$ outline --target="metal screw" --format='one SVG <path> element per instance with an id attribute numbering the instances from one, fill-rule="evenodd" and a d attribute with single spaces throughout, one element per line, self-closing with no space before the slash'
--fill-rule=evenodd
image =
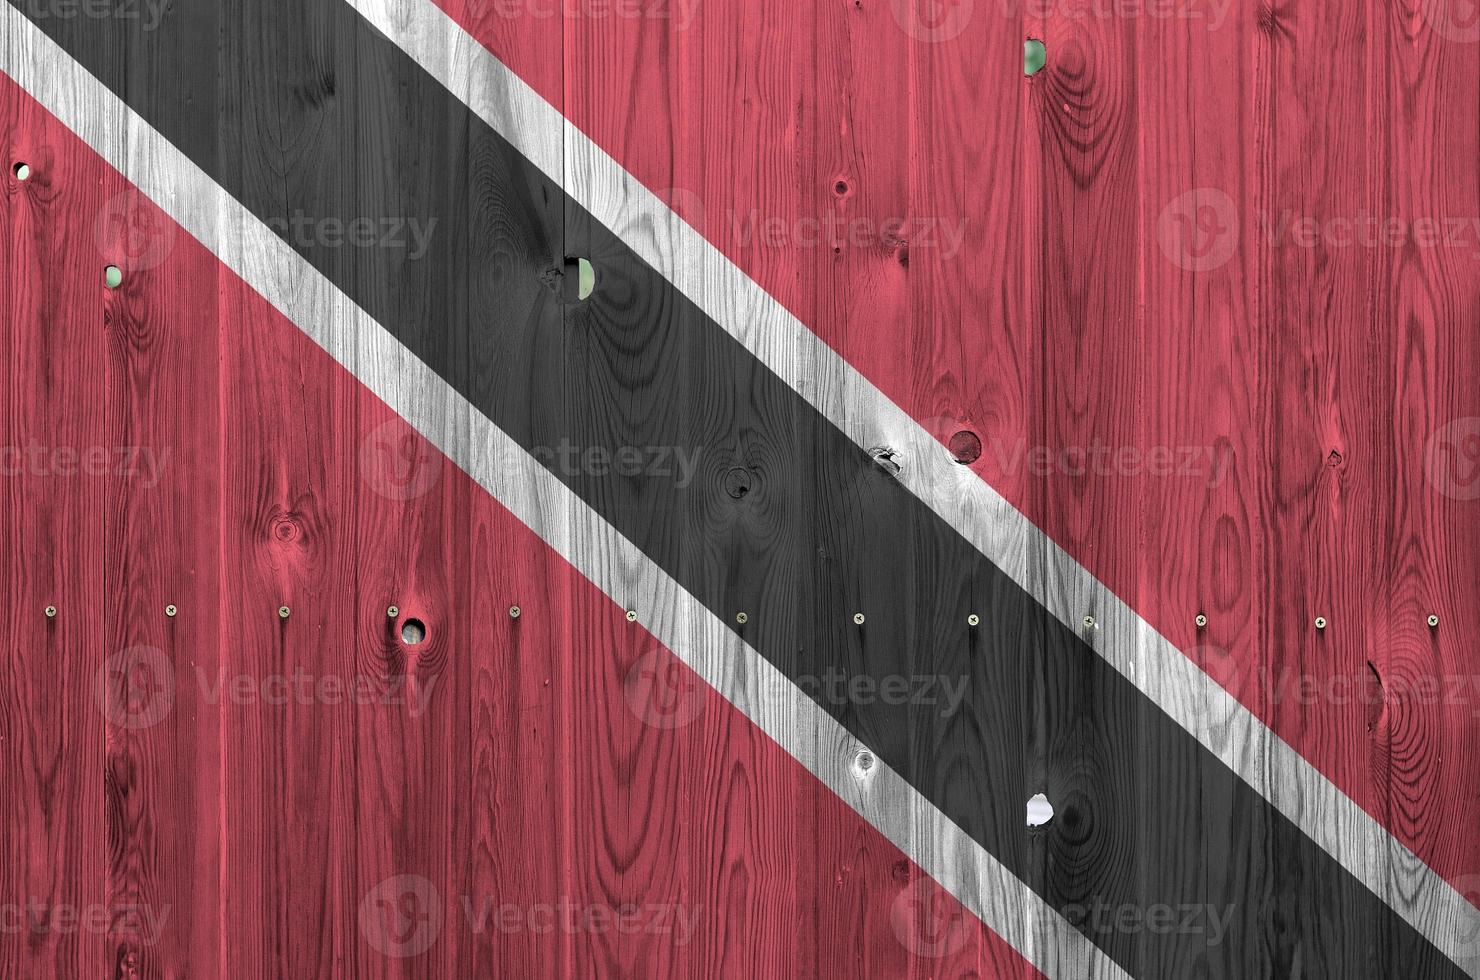
<path id="1" fill-rule="evenodd" d="M 291 612 L 290 608 L 286 605 L 283 605 L 278 608 L 278 614 L 280 618 L 285 620 L 290 616 Z"/>
<path id="2" fill-rule="evenodd" d="M 57 609 L 54 605 L 49 605 L 44 609 L 45 615 L 49 618 L 54 618 L 57 614 Z"/>
<path id="3" fill-rule="evenodd" d="M 748 615 L 744 612 L 739 612 L 736 616 L 736 620 L 738 624 L 743 625 L 748 622 Z"/>
<path id="4" fill-rule="evenodd" d="M 387 607 L 386 612 L 387 617 L 394 620 L 399 614 L 399 608 L 395 605 L 391 605 Z"/>
<path id="5" fill-rule="evenodd" d="M 980 617 L 976 614 L 972 613 L 967 618 L 967 622 L 970 627 L 977 627 L 980 623 Z"/>
<path id="6" fill-rule="evenodd" d="M 166 616 L 172 618 L 176 616 L 177 612 L 177 607 L 173 604 L 168 604 L 165 608 L 165 612 Z"/>
<path id="7" fill-rule="evenodd" d="M 1202 628 L 1206 627 L 1208 622 L 1207 616 L 1203 614 L 1197 614 L 1195 622 L 1197 627 Z"/>
<path id="8" fill-rule="evenodd" d="M 635 622 L 637 619 L 637 612 L 634 610 L 628 610 L 625 615 L 628 622 Z"/>
<path id="9" fill-rule="evenodd" d="M 1097 629 L 1097 624 L 1093 616 L 1086 615 L 1083 620 L 1083 625 L 1085 629 Z"/>
<path id="10" fill-rule="evenodd" d="M 1439 616 L 1432 614 L 1428 616 L 1427 623 L 1430 628 L 1436 628 L 1439 624 Z"/>
<path id="11" fill-rule="evenodd" d="M 1323 617 L 1318 617 L 1315 621 L 1315 627 L 1319 630 L 1324 630 L 1327 625 L 1327 620 Z"/>
<path id="12" fill-rule="evenodd" d="M 853 619 L 854 624 L 860 626 L 864 625 L 865 621 L 865 616 L 860 612 L 854 614 Z"/>
<path id="13" fill-rule="evenodd" d="M 512 605 L 509 610 L 509 616 L 514 619 L 520 618 L 521 610 L 518 605 Z"/>

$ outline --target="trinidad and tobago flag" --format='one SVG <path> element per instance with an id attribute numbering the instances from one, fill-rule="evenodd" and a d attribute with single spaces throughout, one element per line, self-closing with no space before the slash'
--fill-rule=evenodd
<path id="1" fill-rule="evenodd" d="M 1444 1 L 1277 5 L 877 0 L 11 0 L 0 5 L 6 371 L 0 434 L 6 657 L 0 704 L 5 860 L 0 863 L 0 977 L 1480 977 L 1480 340 L 1480 27 Z"/>

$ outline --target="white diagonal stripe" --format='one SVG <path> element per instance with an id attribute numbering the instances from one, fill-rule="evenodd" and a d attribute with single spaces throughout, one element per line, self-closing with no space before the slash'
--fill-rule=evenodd
<path id="1" fill-rule="evenodd" d="M 1479 910 L 1338 787 L 969 469 L 953 463 L 934 437 L 855 369 L 430 0 L 350 0 L 360 13 L 556 183 L 861 448 L 890 445 L 909 461 L 898 476 L 904 485 L 1054 616 L 1074 628 L 1092 611 L 1100 627 L 1087 638 L 1094 650 L 1429 941 L 1473 976 L 1480 976 Z"/>
<path id="2" fill-rule="evenodd" d="M 3 54 L 1 69 L 357 378 L 614 601 L 637 609 L 645 628 L 1049 978 L 1128 980 L 1128 974 L 880 759 L 863 777 L 855 775 L 854 760 L 861 747 L 851 734 L 465 399 L 11 5 L 0 2 Z M 558 164 L 548 133 L 560 133 L 563 122 L 508 73 L 489 74 L 487 61 L 451 34 L 430 32 L 418 54 L 423 64 L 453 77 L 488 75 L 475 96 L 464 88 L 463 97 L 507 131 L 523 132 L 541 165 Z M 528 128 L 548 125 L 546 145 Z M 400 30 L 426 29 L 408 21 Z"/>

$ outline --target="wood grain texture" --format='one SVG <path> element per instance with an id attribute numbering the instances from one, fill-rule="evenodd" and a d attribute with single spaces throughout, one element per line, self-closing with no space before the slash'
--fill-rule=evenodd
<path id="1" fill-rule="evenodd" d="M 449 220 L 447 255 L 467 255 L 474 244 L 509 258 L 484 279 L 442 262 L 430 274 L 404 269 L 399 257 L 353 258 L 348 252 L 312 254 L 315 261 L 395 327 L 458 386 L 482 393 L 485 407 L 535 449 L 575 436 L 583 445 L 644 445 L 662 439 L 719 450 L 705 457 L 701 487 L 689 509 L 662 503 L 666 491 L 624 485 L 596 473 L 575 474 L 581 495 L 653 551 L 663 554 L 684 583 L 700 583 L 714 610 L 731 618 L 737 609 L 756 609 L 776 662 L 803 675 L 810 664 L 894 673 L 920 663 L 956 670 L 972 648 L 959 631 L 962 610 L 976 607 L 971 594 L 943 570 L 962 566 L 939 558 L 950 547 L 904 530 L 864 547 L 850 543 L 899 516 L 889 485 L 857 462 L 834 466 L 843 456 L 836 440 L 722 345 L 697 340 L 683 314 L 637 269 L 628 274 L 621 248 L 586 225 L 580 215 L 564 214 L 535 181 L 504 176 L 508 153 L 483 135 L 466 146 L 454 115 L 414 119 L 425 103 L 418 98 L 367 100 L 354 105 L 356 127 L 330 128 L 302 139 L 279 129 L 278 114 L 262 123 L 285 148 L 280 161 L 241 164 L 248 138 L 228 149 L 192 147 L 226 173 L 238 167 L 237 185 L 266 218 L 308 203 L 316 214 L 388 214 L 403 208 Z M 1028 199 L 1041 209 L 1043 238 L 1031 239 L 1025 269 L 1038 264 L 1037 288 L 1024 290 L 1024 317 L 1042 328 L 1022 331 L 1025 344 L 1038 345 L 1023 367 L 1024 395 L 1004 381 L 1002 400 L 1024 399 L 1011 413 L 1028 420 L 1029 442 L 1077 446 L 1099 437 L 1102 419 L 1119 446 L 1195 445 L 1207 430 L 1193 428 L 1184 437 L 1181 414 L 1199 405 L 1197 395 L 1223 389 L 1239 412 L 1256 401 L 1264 429 L 1254 455 L 1278 460 L 1273 472 L 1239 473 L 1240 491 L 1209 489 L 1206 502 L 1164 482 L 1143 481 L 1127 497 L 1116 485 L 1060 478 L 1027 482 L 1043 520 L 1064 543 L 1142 610 L 1162 601 L 1179 623 L 1191 611 L 1209 608 L 1205 595 L 1215 594 L 1219 609 L 1249 606 L 1259 631 L 1234 661 L 1232 682 L 1242 684 L 1252 658 L 1321 677 L 1367 676 L 1350 647 L 1323 659 L 1322 639 L 1307 636 L 1310 611 L 1291 608 L 1291 594 L 1318 597 L 1335 624 L 1356 621 L 1385 592 L 1375 586 L 1385 563 L 1367 551 L 1347 554 L 1363 530 L 1382 522 L 1382 496 L 1320 471 L 1320 480 L 1306 472 L 1310 447 L 1323 442 L 1289 426 L 1290 417 L 1322 430 L 1318 435 L 1343 433 L 1343 414 L 1368 400 L 1341 398 L 1338 383 L 1316 369 L 1333 363 L 1359 373 L 1369 363 L 1392 363 L 1394 356 L 1372 340 L 1354 339 L 1354 325 L 1367 322 L 1349 303 L 1356 286 L 1370 278 L 1371 257 L 1351 251 L 1317 262 L 1310 253 L 1258 253 L 1246 263 L 1259 267 L 1257 287 L 1246 287 L 1263 303 L 1258 343 L 1263 345 L 1249 357 L 1239 343 L 1237 314 L 1226 319 L 1227 331 L 1218 338 L 1227 366 L 1207 362 L 1203 346 L 1184 334 L 1154 332 L 1162 322 L 1188 322 L 1144 316 L 1146 295 L 1134 295 L 1128 286 L 1147 264 L 1132 251 L 1109 252 L 1099 243 L 1112 228 L 1136 227 L 1143 252 L 1156 248 L 1156 208 L 1144 212 L 1127 196 L 1132 179 L 1178 188 L 1180 174 L 1143 176 L 1160 166 L 1154 153 L 1125 141 L 1127 129 L 1156 106 L 1115 58 L 1134 48 L 1149 29 L 1139 24 L 1043 25 L 1052 51 L 1064 53 L 1042 85 L 1029 91 L 1024 117 L 1039 125 L 1033 171 L 1061 175 Z M 1123 703 L 1102 715 L 1096 701 L 1116 678 L 1074 668 L 1081 648 L 1031 617 L 994 636 L 994 645 L 1047 647 L 1045 661 L 1030 680 L 1005 675 L 1003 710 L 976 705 L 953 732 L 950 726 L 925 727 L 924 748 L 912 739 L 917 719 L 902 725 L 880 713 L 852 712 L 846 720 L 891 758 L 906 758 L 936 797 L 972 812 L 985 781 L 947 779 L 954 763 L 980 749 L 973 727 L 982 716 L 1032 731 L 1009 778 L 1019 795 L 986 801 L 1020 829 L 1021 797 L 1039 787 L 1069 801 L 1067 818 L 1101 809 L 1115 819 L 1093 823 L 1092 834 L 1068 818 L 1031 844 L 1024 865 L 1040 873 L 1035 886 L 1062 904 L 1104 893 L 1143 906 L 1173 879 L 1180 894 L 1271 894 L 1239 924 L 1249 962 L 1283 973 L 1305 962 L 1310 950 L 1343 945 L 1342 936 L 1386 935 L 1369 913 L 1350 913 L 1338 896 L 1345 883 L 1331 880 L 1318 860 L 1308 865 L 1289 860 L 1304 844 L 1283 838 L 1284 829 L 1239 819 L 1255 803 L 1221 780 L 1216 769 L 1168 766 L 1172 774 L 1161 787 L 1134 783 L 1166 761 L 1160 756 L 1165 724 Z M 393 635 L 356 635 L 355 667 L 384 684 L 398 676 L 441 677 L 450 653 L 437 645 L 448 632 L 457 634 L 459 615 L 444 597 L 475 592 L 458 584 L 459 571 L 474 560 L 456 533 L 446 539 L 449 520 L 456 525 L 462 506 L 445 500 L 439 488 L 429 516 L 365 498 L 355 508 L 356 566 L 366 560 L 368 585 L 357 597 L 356 618 L 374 615 L 386 593 L 406 590 L 435 621 L 429 649 L 413 657 L 398 650 Z M 456 785 L 437 753 L 456 748 L 460 729 L 456 714 L 411 725 L 399 717 L 355 716 L 356 755 L 373 761 L 356 811 L 383 809 L 402 845 L 360 837 L 358 853 L 366 867 L 357 878 L 366 888 L 383 879 L 376 876 L 413 863 L 445 894 L 454 878 L 444 837 L 412 838 L 409 814 L 437 814 L 450 807 Z M 1432 720 L 1436 707 L 1420 708 L 1398 698 L 1387 722 L 1400 721 L 1375 747 L 1351 737 L 1370 723 L 1369 707 L 1327 700 L 1314 709 L 1291 704 L 1289 690 L 1269 691 L 1256 670 L 1250 690 L 1241 690 L 1283 734 L 1308 732 L 1299 747 L 1341 773 L 1374 773 L 1373 793 L 1388 793 L 1393 744 L 1400 750 L 1401 800 L 1428 800 L 1433 768 L 1432 738 L 1409 733 L 1399 712 L 1417 712 L 1410 725 Z M 840 271 L 819 273 L 816 263 L 798 263 L 814 313 L 825 324 L 836 324 L 840 347 L 875 337 L 863 313 L 895 321 L 905 266 L 896 245 L 881 253 L 827 259 Z M 865 153 L 826 151 L 822 133 L 843 118 L 853 96 L 847 61 L 828 69 L 828 81 L 838 83 L 802 138 L 802 159 L 817 163 L 808 178 L 847 169 L 845 159 L 866 176 L 840 192 L 833 183 L 812 182 L 795 196 L 804 218 L 821 202 L 858 194 L 876 216 L 899 197 L 901 182 L 897 161 L 865 165 Z M 373 46 L 329 50 L 342 34 L 313 23 L 304 47 L 309 65 L 273 66 L 296 79 L 292 93 L 305 117 L 317 124 L 345 109 L 349 70 L 381 74 L 389 65 L 367 56 Z M 1236 859 L 1252 862 L 1244 877 L 1209 883 L 1192 863 L 1163 868 L 1159 884 L 1124 883 L 1119 871 L 1153 862 L 1145 854 L 1165 844 L 1166 833 L 1135 829 L 1124 815 L 1169 798 L 1175 808 L 1167 823 L 1183 829 L 1192 851 L 1234 869 Z M 611 290 L 582 314 L 565 315 L 530 283 L 564 256 L 585 249 L 614 272 L 603 282 Z M 511 344 L 506 332 L 474 341 L 436 327 L 437 313 L 422 298 L 452 295 L 453 312 L 474 320 L 479 297 L 495 295 L 523 318 L 531 343 Z M 777 476 L 771 494 L 755 493 L 748 504 L 734 504 L 729 479 L 761 481 L 791 465 L 787 461 L 791 442 L 808 448 L 822 464 L 805 484 L 819 499 L 844 503 L 799 518 L 779 503 L 795 498 L 792 476 Z M 573 365 L 569 380 L 552 371 L 548 385 L 502 387 L 493 383 L 506 348 L 555 353 L 551 363 Z M 1378 425 L 1381 416 L 1359 419 L 1356 456 L 1397 459 L 1407 454 L 1409 488 L 1434 496 L 1412 466 L 1425 465 L 1412 437 L 1391 442 Z M 1401 817 L 1423 833 L 1436 824 L 1459 828 L 1424 850 L 1425 855 L 1461 853 L 1455 865 L 1440 865 L 1452 876 L 1465 869 L 1463 813 L 1443 822 L 1403 814 L 1426 814 L 1437 803 L 1402 802 L 1397 811 L 1384 810 L 1390 826 Z M 1191 534 L 1201 565 L 1193 577 L 1153 566 L 1138 551 L 1150 529 L 1180 547 Z M 898 602 L 898 580 L 909 582 L 910 612 L 881 630 L 852 634 L 830 626 L 857 608 L 878 609 Z M 1343 155 L 1354 152 L 1347 129 L 1301 138 L 1331 144 L 1334 162 L 1319 161 L 1343 203 L 1361 194 Z M 1156 273 L 1173 296 L 1172 307 L 1248 302 L 1217 295 L 1222 286 L 1166 271 Z M 1168 965 L 1198 960 L 1181 940 L 1152 954 L 1127 941 L 1117 951 L 1135 970 L 1157 976 Z M 454 158 L 489 161 L 486 170 L 421 177 L 414 173 L 415 147 L 425 142 Z M 377 163 L 358 173 L 354 188 L 323 180 L 323 172 L 347 172 L 326 163 L 343 144 L 333 133 L 355 133 L 354 146 Z M 632 846 L 584 850 L 576 860 L 600 881 L 626 871 Z M 273 952 L 284 940 L 264 940 L 263 962 L 318 964 L 336 947 L 332 939 L 317 937 L 287 954 Z M 1416 964 L 1399 957 L 1397 941 L 1373 950 L 1344 946 L 1346 959 L 1334 959 L 1326 969 L 1376 963 L 1376 970 Z M 1155 388 L 1163 376 L 1186 377 L 1151 366 L 1144 351 L 1156 350 L 1170 364 L 1196 363 L 1205 383 Z M 951 369 L 936 369 L 928 346 L 911 346 L 909 358 L 933 394 L 931 411 L 949 385 L 928 380 Z M 1348 73 L 1368 50 L 1350 24 L 1338 35 L 1336 62 Z M 1426 627 L 1399 663 L 1429 663 L 1442 656 Z M 995 593 L 988 573 L 965 575 L 994 612 L 1019 600 Z M 850 43 L 834 20 L 813 25 L 825 51 Z M 1239 179 L 1244 171 L 1215 154 L 1208 187 Z M 1266 151 L 1276 154 L 1276 133 L 1310 126 L 1301 110 L 1283 122 L 1275 114 Z M 775 637 L 799 637 L 821 649 L 816 662 L 795 657 Z M 1328 201 L 1278 193 L 1270 199 L 1296 201 L 1296 211 L 1339 213 Z M 581 800 L 627 799 L 595 773 Z M 1346 593 L 1334 585 L 1326 569 L 1355 567 L 1363 584 Z M 1317 65 L 1308 80 L 1311 101 L 1335 104 Z M 897 317 L 908 331 L 934 329 L 939 319 L 962 319 L 958 308 L 936 311 L 927 328 Z M 1305 930 L 1298 941 L 1273 926 L 1285 915 L 1299 917 Z M 706 382 L 705 365 L 722 361 L 730 390 Z M 1439 559 L 1438 581 L 1466 566 L 1464 554 Z M 924 636 L 933 658 L 916 662 L 916 646 L 900 637 Z M 360 948 L 361 969 L 397 971 Z M 473 220 L 456 222 L 453 202 L 473 201 Z M 314 577 L 319 567 L 312 562 L 273 585 Z M 1247 500 L 1270 494 L 1268 509 L 1250 518 Z M 1109 525 L 1096 515 L 1130 512 L 1140 519 Z M 1253 626 L 1225 625 L 1221 612 L 1212 616 L 1235 640 Z M 1139 409 L 1148 401 L 1171 407 L 1148 421 Z M 1450 503 L 1436 505 L 1439 521 L 1461 522 Z M 384 537 L 385 527 L 412 526 L 393 546 Z M 456 441 L 460 421 L 448 418 L 439 438 Z M 1339 470 L 1348 455 L 1321 455 L 1321 466 Z M 1193 167 L 1201 180 L 1205 158 L 1193 154 L 1177 165 Z M 1058 267 L 1067 270 L 1062 291 L 1046 288 Z M 429 954 L 438 967 L 451 963 L 448 946 Z M 1445 390 L 1446 380 L 1420 381 L 1418 390 Z M 602 55 L 581 50 L 576 62 L 604 63 Z M 1082 131 L 1104 129 L 1104 141 L 1086 142 Z M 1464 745 L 1467 727 L 1443 729 Z M 603 629 L 590 632 L 591 646 L 605 645 Z M 1286 165 L 1301 170 L 1313 165 L 1304 155 Z M 358 423 L 380 422 L 372 405 Z M 573 846 L 591 848 L 590 837 L 572 836 Z M 311 472 L 313 457 L 306 451 L 298 465 Z M 1232 278 L 1241 260 L 1216 271 Z M 1259 50 L 1273 64 L 1283 49 Z M 1202 594 L 1177 591 L 1195 580 Z M 686 520 L 672 528 L 672 512 L 683 511 Z M 291 173 L 289 180 L 263 179 L 264 174 Z M 694 541 L 708 542 L 713 551 L 691 549 Z M 876 556 L 904 557 L 887 567 Z M 1349 792 L 1361 779 L 1340 777 Z M 681 404 L 678 423 L 664 413 Z M 1258 24 L 1273 36 L 1277 20 Z M 415 282 L 418 288 L 392 288 L 391 283 Z M 607 833 L 621 844 L 623 826 Z M 1421 598 L 1401 599 L 1405 612 Z M 393 124 L 399 133 L 395 140 L 384 135 Z M 1398 382 L 1381 382 L 1383 393 Z"/>
<path id="2" fill-rule="evenodd" d="M 82 626 L 170 638 L 189 618 L 217 626 L 172 657 L 168 705 L 151 686 L 160 674 L 131 673 L 114 701 L 95 702 L 89 669 L 76 722 L 95 728 L 90 769 L 85 741 L 56 748 L 77 798 L 45 804 L 68 820 L 9 815 L 28 852 L 52 854 L 69 890 L 171 902 L 171 917 L 154 943 L 123 935 L 5 944 L 8 973 L 18 976 L 383 975 L 574 975 L 711 976 L 888 974 L 1035 976 L 853 811 L 684 668 L 648 634 L 362 388 L 312 342 L 175 226 L 149 226 L 172 242 L 166 258 L 128 277 L 132 336 L 157 355 L 139 375 L 138 424 L 152 439 L 187 450 L 184 474 L 205 492 L 180 508 L 204 534 L 185 536 L 177 518 L 140 502 L 164 540 L 211 554 L 201 587 L 157 554 L 149 535 L 122 536 L 113 547 L 117 566 L 147 568 L 128 596 L 175 572 L 159 589 L 183 596 L 172 619 L 159 607 L 99 601 L 76 612 Z M 119 179 L 4 79 L 8 120 L 71 163 L 37 170 L 60 194 Z M 109 773 L 127 767 L 117 806 L 104 806 L 103 705 L 126 732 Z M 4 698 L 6 719 L 72 684 L 54 671 Z M 116 364 L 82 335 L 74 350 L 16 359 L 28 366 Z M 643 686 L 643 665 L 683 697 L 675 725 L 666 692 Z M 413 616 L 429 627 L 425 644 L 405 645 L 398 627 Z M 566 927 L 530 917 L 567 906 L 587 916 Z M 87 398 L 80 379 L 57 387 L 73 403 Z M 85 238 L 75 264 L 99 271 Z M 424 949 L 420 929 L 435 908 L 438 924 Z M 25 500 L 18 514 L 45 517 L 41 500 Z M 920 900 L 902 907 L 897 895 L 907 882 Z M 100 637 L 92 644 L 99 668 L 110 645 Z M 638 915 L 635 929 L 613 925 L 618 914 Z M 449 417 L 445 441 L 468 423 Z M 67 256 L 75 234 L 52 247 Z M 45 553 L 75 557 L 50 541 Z"/>
<path id="3" fill-rule="evenodd" d="M 1475 736 L 1472 657 L 1463 635 L 1425 621 L 1462 622 L 1476 563 L 1471 514 L 1430 475 L 1430 451 L 1447 452 L 1442 427 L 1480 411 L 1460 393 L 1473 350 L 1466 324 L 1475 287 L 1470 191 L 1455 169 L 1476 142 L 1468 106 L 1478 59 L 1458 3 L 1350 7 L 1331 23 L 1308 13 L 1192 3 L 1173 13 L 1069 4 L 840 4 L 809 12 L 779 2 L 735 10 L 695 4 L 681 24 L 656 17 L 569 16 L 568 79 L 556 91 L 515 38 L 544 30 L 536 18 L 464 23 L 617 159 L 942 440 L 973 430 L 985 445 L 974 469 L 1442 874 L 1466 888 L 1479 864 L 1464 790 L 1441 800 L 1432 790 L 1470 772 L 1436 773 L 1434 742 L 1467 747 Z M 876 229 L 899 215 L 964 232 L 957 251 L 913 241 L 906 251 L 914 316 L 904 316 L 876 286 L 882 243 L 846 242 L 842 254 L 796 236 L 835 215 L 858 215 Z M 1207 264 L 1179 254 L 1189 193 L 1201 190 L 1236 251 Z M 1087 452 L 1099 445 L 1130 454 L 1112 473 L 1037 472 L 1029 452 Z M 1400 242 L 1372 245 L 1342 235 L 1364 217 L 1405 223 Z M 1404 773 L 1390 774 L 1391 734 L 1367 734 L 1399 716 L 1427 736 L 1404 736 Z M 1016 67 L 1023 37 L 1047 40 L 1048 69 L 1030 81 Z M 840 153 L 869 158 L 842 202 L 833 195 Z M 885 69 L 856 74 L 845 50 L 865 37 Z M 1459 222 L 1456 242 L 1420 241 L 1418 219 Z M 864 298 L 862 307 L 818 306 L 828 290 Z M 894 173 L 908 161 L 912 197 L 901 210 Z M 1170 454 L 1170 472 L 1148 472 L 1154 453 Z M 1334 625 L 1317 639 L 1316 616 Z"/>

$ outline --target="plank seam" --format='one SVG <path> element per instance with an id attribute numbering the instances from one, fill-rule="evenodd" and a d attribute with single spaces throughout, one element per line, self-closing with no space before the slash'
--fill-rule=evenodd
<path id="1" fill-rule="evenodd" d="M 169 142 L 10 4 L 1 4 L 5 42 L 1 70 L 413 427 L 614 602 L 638 609 L 642 625 L 759 728 L 1047 977 L 1129 980 L 1124 970 L 879 758 L 861 777 L 853 763 L 862 746 L 846 729 L 551 473 Z M 516 78 L 489 72 L 481 49 L 450 42 L 436 49 L 437 34 L 429 34 L 417 60 L 437 77 L 483 75 L 488 85 L 469 107 L 508 130 L 526 129 L 522 148 L 552 117 L 527 100 L 537 97 Z M 563 157 L 558 144 L 545 139 L 537 164 L 558 181 Z M 566 131 L 559 113 L 546 133 Z"/>

